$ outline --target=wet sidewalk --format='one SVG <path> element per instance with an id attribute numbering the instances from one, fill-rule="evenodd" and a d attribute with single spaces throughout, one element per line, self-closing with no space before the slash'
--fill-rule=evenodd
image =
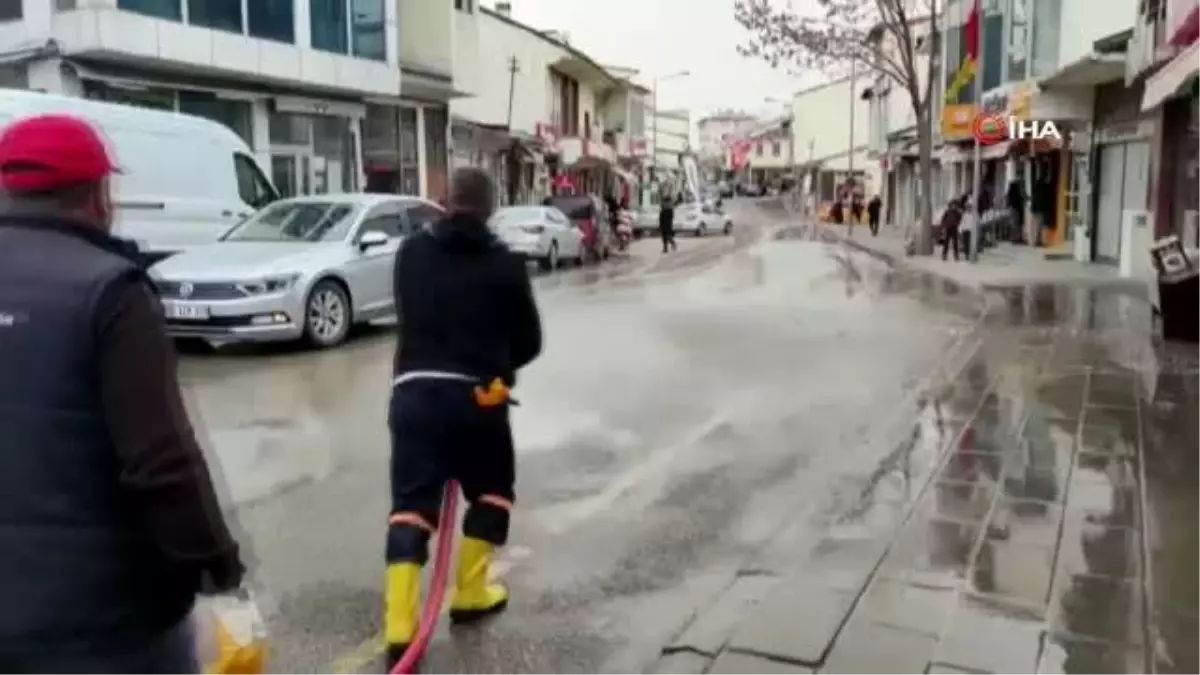
<path id="1" fill-rule="evenodd" d="M 1135 292 L 1144 293 L 1138 282 L 1120 277 L 1113 266 L 1084 263 L 1055 256 L 1047 258 L 1046 249 L 1003 243 L 981 252 L 976 262 L 954 261 L 951 253 L 950 260 L 942 260 L 939 246 L 931 256 L 910 256 L 906 254 L 903 228 L 892 225 L 882 225 L 879 236 L 872 236 L 867 226 L 857 225 L 848 230 L 844 225 L 822 223 L 817 225 L 823 237 L 839 239 L 851 246 L 896 264 L 902 263 L 907 266 L 951 279 L 966 286 L 986 290 L 998 289 L 1033 283 L 1065 283 L 1125 287 Z"/>
<path id="2" fill-rule="evenodd" d="M 1148 305 L 1120 289 L 1065 285 L 1031 285 L 992 293 L 992 308 L 979 323 L 973 349 L 943 363 L 916 407 L 878 440 L 879 468 L 857 492 L 829 511 L 820 539 L 811 542 L 812 522 L 797 523 L 749 567 L 663 651 L 657 672 L 767 673 L 782 672 L 901 673 L 994 673 L 1017 672 L 1090 673 L 1197 672 L 1197 426 L 1197 358 L 1194 346 L 1163 345 L 1149 334 Z"/>

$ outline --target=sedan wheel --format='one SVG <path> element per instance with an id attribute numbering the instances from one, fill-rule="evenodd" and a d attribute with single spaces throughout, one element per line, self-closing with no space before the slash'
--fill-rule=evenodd
<path id="1" fill-rule="evenodd" d="M 543 271 L 553 271 L 559 267 L 559 254 L 557 242 L 552 241 L 546 255 L 539 261 L 539 265 Z"/>
<path id="2" fill-rule="evenodd" d="M 312 345 L 319 348 L 333 347 L 343 342 L 348 334 L 351 323 L 351 313 L 348 295 L 339 284 L 330 280 L 326 280 L 318 283 L 310 292 L 305 308 L 305 336 Z"/>

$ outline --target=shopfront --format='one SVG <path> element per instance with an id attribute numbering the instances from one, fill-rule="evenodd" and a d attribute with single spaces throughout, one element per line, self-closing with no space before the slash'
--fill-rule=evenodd
<path id="1" fill-rule="evenodd" d="M 1094 260 L 1115 264 L 1120 260 L 1122 249 L 1122 224 L 1125 212 L 1147 210 L 1151 171 L 1151 145 L 1156 129 L 1155 121 L 1143 118 L 1140 109 L 1142 93 L 1140 84 L 1128 88 L 1119 82 L 1096 88 L 1096 115 L 1093 153 L 1094 165 L 1092 184 L 1095 188 L 1093 199 L 1092 255 Z"/>
<path id="2" fill-rule="evenodd" d="M 358 191 L 360 183 L 359 148 L 360 126 L 366 115 L 366 107 L 360 103 L 324 101 L 298 97 L 274 97 L 268 119 L 270 167 L 272 180 L 282 195 L 286 196 L 348 192 Z"/>
<path id="3" fill-rule="evenodd" d="M 363 125 L 363 151 L 366 180 L 366 191 L 410 195 L 421 195 L 421 180 L 420 149 L 418 139 L 418 124 L 419 108 L 404 105 L 368 104 Z"/>

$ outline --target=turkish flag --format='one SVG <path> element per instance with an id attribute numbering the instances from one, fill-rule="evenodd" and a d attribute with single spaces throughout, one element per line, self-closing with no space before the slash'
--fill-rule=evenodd
<path id="1" fill-rule="evenodd" d="M 979 0 L 976 0 L 966 22 L 964 39 L 965 43 L 965 57 L 973 62 L 977 62 L 979 54 L 980 38 L 980 33 L 982 25 Z"/>

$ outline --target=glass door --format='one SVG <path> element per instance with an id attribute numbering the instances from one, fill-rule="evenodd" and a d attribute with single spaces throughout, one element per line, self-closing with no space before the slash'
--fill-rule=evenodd
<path id="1" fill-rule="evenodd" d="M 272 152 L 271 161 L 272 180 L 282 197 L 290 197 L 294 196 L 312 194 L 314 180 L 312 155 L 306 151 Z"/>

